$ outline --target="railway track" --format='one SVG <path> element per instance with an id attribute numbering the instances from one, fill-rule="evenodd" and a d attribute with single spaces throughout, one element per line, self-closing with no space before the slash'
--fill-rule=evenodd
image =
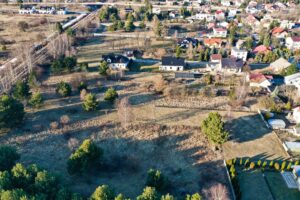
<path id="1" fill-rule="evenodd" d="M 0 94 L 6 93 L 10 91 L 11 87 L 19 80 L 25 79 L 27 76 L 31 71 L 27 66 L 25 62 L 19 63 L 20 57 L 17 57 L 10 60 L 0 67 Z M 48 55 L 50 42 L 51 42 L 58 39 L 58 33 L 53 33 L 55 34 L 50 35 L 44 43 L 46 43 L 41 47 L 35 50 L 35 47 L 31 47 L 34 52 L 32 56 L 34 61 L 33 60 L 33 65 L 34 65 L 45 62 L 49 56 Z M 97 10 L 95 11 L 90 13 L 79 19 L 78 21 L 74 21 L 74 23 L 70 23 L 70 25 L 64 27 L 64 30 L 71 28 L 72 30 L 76 30 L 80 27 L 87 23 L 91 20 L 97 16 L 98 11 Z"/>

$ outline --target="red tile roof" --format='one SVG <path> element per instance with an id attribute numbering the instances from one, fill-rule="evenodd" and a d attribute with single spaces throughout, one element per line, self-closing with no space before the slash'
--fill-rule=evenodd
<path id="1" fill-rule="evenodd" d="M 218 38 L 206 38 L 208 39 L 204 39 L 204 44 L 207 45 L 221 44 L 222 42 L 222 40 Z"/>
<path id="2" fill-rule="evenodd" d="M 285 31 L 284 29 L 279 27 L 276 27 L 272 30 L 272 34 L 276 34 L 281 33 Z"/>
<path id="3" fill-rule="evenodd" d="M 291 38 L 293 39 L 292 40 L 295 42 L 300 42 L 300 37 L 299 36 L 295 36 Z"/>
<path id="4" fill-rule="evenodd" d="M 211 60 L 221 60 L 222 59 L 222 55 L 220 54 L 213 54 L 210 56 Z"/>
<path id="5" fill-rule="evenodd" d="M 271 48 L 269 47 L 263 46 L 265 45 L 259 45 L 261 46 L 257 46 L 253 51 L 255 53 L 263 53 L 271 50 Z"/>

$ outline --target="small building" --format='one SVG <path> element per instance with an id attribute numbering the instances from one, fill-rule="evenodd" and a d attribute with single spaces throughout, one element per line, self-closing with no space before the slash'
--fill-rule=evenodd
<path id="1" fill-rule="evenodd" d="M 259 74 L 261 73 L 257 74 L 250 74 L 247 76 L 247 80 L 249 83 L 250 87 L 268 88 L 267 89 L 272 85 L 273 79 L 274 78 L 270 75 Z"/>
<path id="2" fill-rule="evenodd" d="M 286 40 L 286 47 L 291 50 L 295 50 L 300 49 L 300 37 L 296 36 L 292 37 L 287 37 Z"/>
<path id="3" fill-rule="evenodd" d="M 208 13 L 198 13 L 193 16 L 191 16 L 191 19 L 200 20 L 204 20 L 208 22 L 212 22 L 215 21 L 216 17 L 215 19 L 215 15 Z"/>
<path id="4" fill-rule="evenodd" d="M 217 10 L 215 13 L 215 18 L 218 20 L 224 20 L 225 18 L 225 13 L 221 10 Z"/>
<path id="5" fill-rule="evenodd" d="M 106 61 L 111 69 L 114 70 L 124 70 L 128 69 L 128 66 L 130 62 L 130 59 L 125 56 L 121 55 L 109 54 L 107 55 L 103 55 L 102 60 Z"/>
<path id="6" fill-rule="evenodd" d="M 160 70 L 165 71 L 183 71 L 185 66 L 185 59 L 183 58 L 179 58 L 167 56 L 162 58 L 162 63 L 160 67 Z"/>
<path id="7" fill-rule="evenodd" d="M 288 33 L 286 32 L 288 31 L 284 31 L 286 30 L 280 27 L 275 27 L 271 32 L 272 36 L 277 38 L 282 39 L 286 37 Z"/>
<path id="8" fill-rule="evenodd" d="M 287 68 L 292 64 L 290 63 L 285 59 L 282 57 L 278 59 L 270 64 L 270 67 L 273 72 L 278 72 L 276 73 L 280 72 L 279 73 L 283 70 Z"/>
<path id="9" fill-rule="evenodd" d="M 219 38 L 217 37 L 226 38 L 227 36 L 227 30 L 223 28 L 213 28 L 213 33 L 214 37 L 216 37 Z"/>
<path id="10" fill-rule="evenodd" d="M 245 63 L 247 59 L 248 51 L 246 49 L 236 48 L 238 47 L 233 47 L 231 50 L 231 56 L 232 56 L 239 59 L 243 60 Z"/>
<path id="11" fill-rule="evenodd" d="M 273 129 L 284 129 L 286 126 L 286 124 L 283 120 L 279 119 L 270 119 L 269 118 L 268 123 L 271 127 Z"/>
<path id="12" fill-rule="evenodd" d="M 223 72 L 236 73 L 240 73 L 242 70 L 243 64 L 244 66 L 243 60 L 235 58 L 231 58 L 233 57 L 229 58 L 222 58 L 221 63 L 221 68 Z"/>

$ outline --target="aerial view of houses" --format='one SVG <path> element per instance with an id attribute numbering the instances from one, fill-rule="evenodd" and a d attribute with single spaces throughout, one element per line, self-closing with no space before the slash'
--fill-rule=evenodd
<path id="1" fill-rule="evenodd" d="M 0 0 L 0 200 L 25 200 L 30 199 L 53 200 L 132 200 L 300 200 L 300 0 L 63 0 Z"/>

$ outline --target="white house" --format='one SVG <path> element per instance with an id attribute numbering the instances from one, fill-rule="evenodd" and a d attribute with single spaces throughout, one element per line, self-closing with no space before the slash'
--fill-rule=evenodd
<path id="1" fill-rule="evenodd" d="M 169 57 L 163 57 L 162 59 L 162 63 L 160 67 L 160 70 L 165 71 L 183 71 L 185 66 L 185 60 L 183 58 Z"/>
<path id="2" fill-rule="evenodd" d="M 300 72 L 298 73 L 287 76 L 284 77 L 284 81 L 286 85 L 292 85 L 299 89 L 300 91 Z"/>
<path id="3" fill-rule="evenodd" d="M 32 14 L 36 13 L 36 11 L 35 7 L 27 6 L 23 6 L 18 10 L 19 14 Z"/>
<path id="4" fill-rule="evenodd" d="M 126 70 L 128 67 L 130 60 L 126 57 L 122 55 L 109 54 L 107 55 L 103 55 L 102 59 L 108 63 L 109 67 L 113 70 Z"/>
<path id="5" fill-rule="evenodd" d="M 215 21 L 215 15 L 207 13 L 198 13 L 190 18 L 193 18 L 191 19 L 200 20 L 207 20 L 205 21 L 209 22 Z"/>
<path id="6" fill-rule="evenodd" d="M 228 6 L 227 7 L 231 6 L 231 1 L 227 0 L 221 0 L 221 4 L 224 6 Z"/>
<path id="7" fill-rule="evenodd" d="M 236 57 L 234 58 L 242 59 L 245 63 L 247 59 L 248 52 L 247 50 L 235 47 L 234 46 L 231 50 L 231 56 Z"/>
<path id="8" fill-rule="evenodd" d="M 237 14 L 237 10 L 233 9 L 230 9 L 228 13 L 228 17 L 231 18 L 229 17 L 234 18 Z"/>
<path id="9" fill-rule="evenodd" d="M 217 37 L 226 38 L 227 36 L 227 30 L 223 28 L 213 28 L 213 36 L 219 38 Z"/>
<path id="10" fill-rule="evenodd" d="M 161 12 L 161 9 L 158 7 L 154 7 L 156 8 L 152 8 L 152 13 L 154 14 L 158 14 L 158 16 Z"/>
<path id="11" fill-rule="evenodd" d="M 293 109 L 293 115 L 292 116 L 294 121 L 298 124 L 300 123 L 300 107 L 299 106 Z"/>
<path id="12" fill-rule="evenodd" d="M 286 40 L 286 46 L 288 49 L 295 50 L 300 49 L 300 37 L 295 36 L 293 37 L 287 37 Z"/>

